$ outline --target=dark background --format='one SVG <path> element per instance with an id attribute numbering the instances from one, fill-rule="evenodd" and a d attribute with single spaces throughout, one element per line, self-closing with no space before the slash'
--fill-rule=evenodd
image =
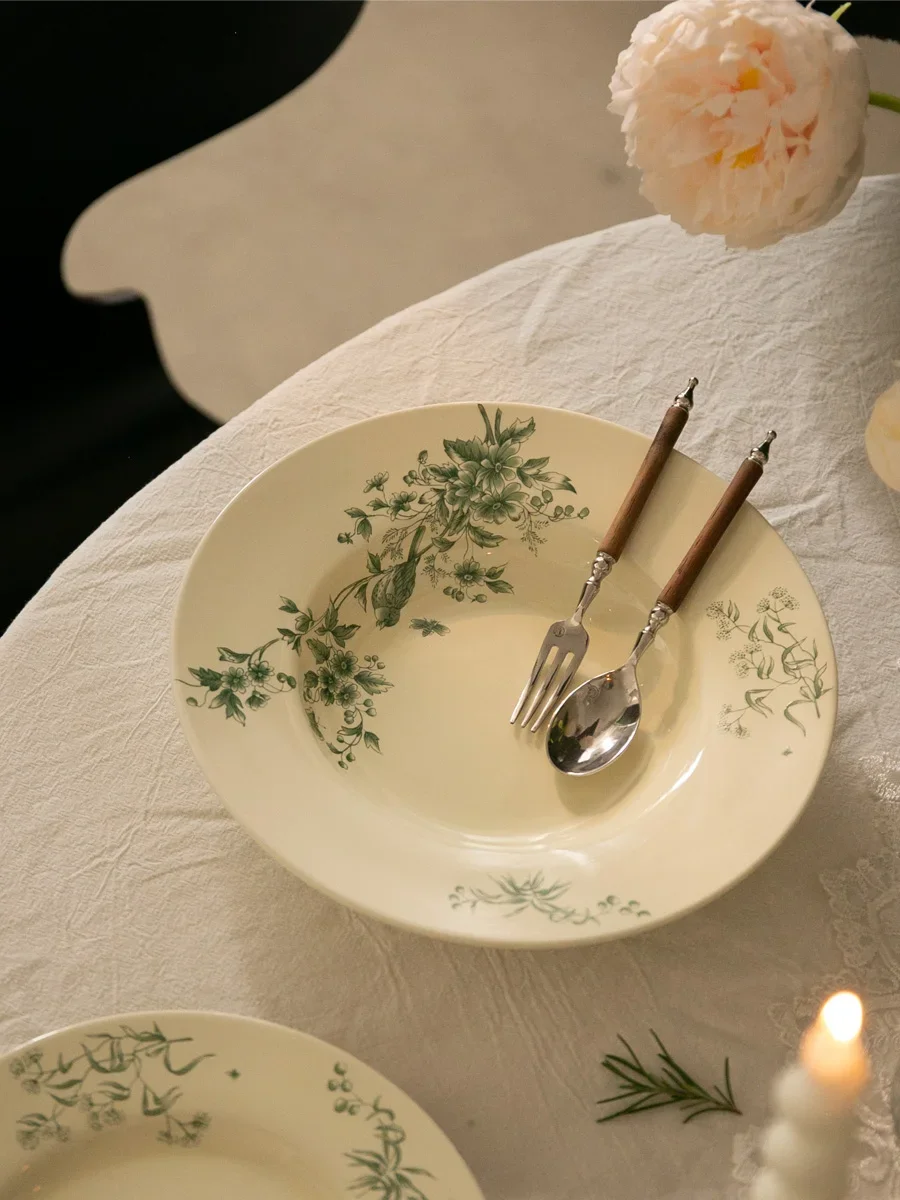
<path id="1" fill-rule="evenodd" d="M 84 208 L 110 188 L 256 113 L 302 83 L 333 53 L 357 18 L 363 4 L 338 0 L 242 3 L 70 2 L 8 2 L 0 4 L 0 46 L 2 50 L 0 134 L 9 173 L 0 194 L 0 267 L 4 284 L 2 454 L 0 497 L 5 568 L 0 579 L 0 632 L 61 561 L 125 500 L 213 430 L 215 424 L 189 406 L 172 385 L 159 364 L 144 303 L 136 299 L 116 305 L 88 303 L 68 295 L 60 279 L 60 256 L 67 232 Z"/>
<path id="2" fill-rule="evenodd" d="M 191 408 L 173 387 L 159 364 L 143 302 L 135 299 L 111 306 L 71 298 L 62 285 L 59 264 L 64 238 L 82 210 L 111 187 L 249 117 L 302 83 L 331 55 L 349 31 L 362 7 L 361 0 L 256 0 L 252 2 L 125 2 L 8 2 L 0 4 L 0 131 L 8 172 L 0 197 L 0 267 L 4 284 L 1 502 L 5 570 L 0 578 L 0 632 L 60 562 L 119 505 L 209 433 L 215 424 Z M 850 32 L 900 39 L 900 5 L 894 0 L 855 2 L 841 20 Z M 819 3 L 820 11 L 832 12 L 837 3 Z"/>

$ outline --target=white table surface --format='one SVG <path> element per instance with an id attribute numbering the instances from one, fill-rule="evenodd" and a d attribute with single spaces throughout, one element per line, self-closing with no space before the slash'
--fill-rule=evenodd
<path id="1" fill-rule="evenodd" d="M 558 245 L 512 262 L 394 317 L 294 376 L 139 493 L 65 562 L 0 641 L 0 921 L 0 1045 L 4 1049 L 50 1028 L 118 1011 L 173 1007 L 226 1010 L 269 1018 L 334 1041 L 378 1068 L 416 1097 L 455 1141 L 491 1200 L 706 1200 L 742 1197 L 754 1170 L 756 1139 L 766 1118 L 768 1085 L 823 993 L 839 982 L 857 986 L 867 999 L 878 1078 L 866 1102 L 854 1197 L 900 1197 L 900 1158 L 889 1120 L 887 1085 L 900 1059 L 900 500 L 866 465 L 862 433 L 873 399 L 892 381 L 900 351 L 900 177 L 866 179 L 844 215 L 824 229 L 754 254 L 727 252 L 656 217 Z M 820 595 L 837 646 L 841 692 L 837 736 L 822 782 L 797 828 L 761 869 L 725 897 L 684 921 L 623 942 L 558 952 L 498 952 L 440 944 L 367 921 L 314 892 L 267 858 L 229 817 L 195 765 L 176 721 L 168 645 L 173 605 L 191 552 L 222 506 L 257 472 L 314 436 L 379 412 L 442 401 L 515 400 L 593 412 L 650 433 L 664 404 L 693 372 L 703 383 L 681 447 L 727 477 L 737 452 L 773 423 L 780 437 L 755 501 L 800 557 Z M 714 1079 L 728 1053 L 743 1117 L 713 1115 L 684 1128 L 670 1110 L 597 1127 L 593 1102 L 609 1090 L 599 1064 L 620 1031 L 645 1049 L 651 1025 L 685 1064 Z"/>

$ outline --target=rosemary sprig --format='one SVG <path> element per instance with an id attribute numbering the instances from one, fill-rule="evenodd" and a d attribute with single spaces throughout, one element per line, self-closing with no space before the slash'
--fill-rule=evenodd
<path id="1" fill-rule="evenodd" d="M 596 1119 L 601 1123 L 623 1116 L 677 1104 L 685 1113 L 684 1124 L 706 1113 L 719 1111 L 742 1115 L 736 1104 L 732 1089 L 729 1058 L 724 1060 L 724 1090 L 716 1085 L 709 1092 L 676 1063 L 656 1033 L 651 1028 L 650 1032 L 659 1049 L 658 1057 L 664 1065 L 658 1074 L 645 1067 L 640 1061 L 629 1043 L 620 1034 L 619 1039 L 627 1051 L 629 1057 L 613 1054 L 605 1056 L 602 1066 L 620 1080 L 617 1094 L 600 1100 L 598 1104 L 629 1102 L 626 1106 Z"/>

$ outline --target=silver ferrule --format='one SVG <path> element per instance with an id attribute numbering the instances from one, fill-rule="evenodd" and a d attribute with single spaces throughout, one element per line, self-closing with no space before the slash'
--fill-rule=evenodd
<path id="1" fill-rule="evenodd" d="M 748 460 L 756 463 L 764 468 L 768 464 L 771 445 L 777 435 L 775 430 L 768 430 L 764 441 L 750 450 L 748 456 Z"/>
<path id="2" fill-rule="evenodd" d="M 616 562 L 615 558 L 604 551 L 598 551 L 593 562 L 590 574 L 583 587 L 574 616 L 574 620 L 581 620 L 585 612 L 598 594 L 601 583 L 611 571 Z"/>
<path id="3" fill-rule="evenodd" d="M 637 638 L 632 651 L 631 658 L 632 662 L 636 663 L 655 638 L 657 632 L 669 619 L 673 615 L 673 611 L 668 605 L 661 603 L 656 603 L 650 612 L 647 623 Z"/>
<path id="4" fill-rule="evenodd" d="M 698 386 L 699 380 L 695 377 L 691 377 L 685 389 L 676 396 L 672 402 L 672 406 L 680 408 L 690 413 L 693 407 L 694 402 L 693 397 L 694 389 Z"/>

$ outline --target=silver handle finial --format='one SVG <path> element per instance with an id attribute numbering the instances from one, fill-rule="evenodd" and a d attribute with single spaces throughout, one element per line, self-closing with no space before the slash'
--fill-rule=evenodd
<path id="1" fill-rule="evenodd" d="M 695 377 L 691 377 L 688 382 L 687 386 L 677 395 L 673 401 L 673 406 L 679 407 L 688 412 L 692 410 L 694 402 L 693 397 L 694 389 L 699 385 L 699 380 Z"/>
<path id="2" fill-rule="evenodd" d="M 758 463 L 761 467 L 765 467 L 769 460 L 769 454 L 771 445 L 777 436 L 776 430 L 768 430 L 763 442 L 751 449 L 748 455 L 748 460 Z"/>

